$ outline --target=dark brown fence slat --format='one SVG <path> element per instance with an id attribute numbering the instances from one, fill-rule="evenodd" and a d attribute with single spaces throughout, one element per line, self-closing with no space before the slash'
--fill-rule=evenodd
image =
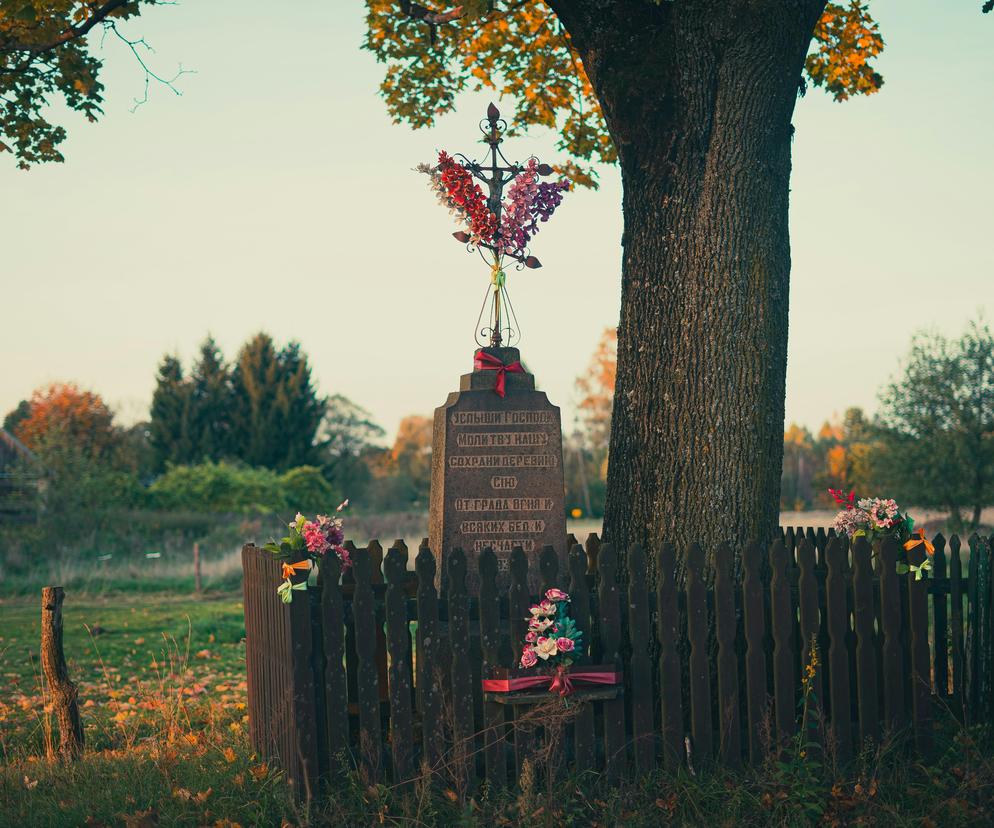
<path id="1" fill-rule="evenodd" d="M 749 745 L 749 760 L 754 765 L 759 765 L 763 760 L 763 742 L 761 736 L 767 711 L 767 672 L 765 652 L 765 619 L 763 587 L 761 571 L 764 550 L 758 542 L 752 542 L 745 549 L 743 555 L 744 578 L 742 588 L 742 598 L 746 647 L 746 691 Z"/>
<path id="2" fill-rule="evenodd" d="M 885 539 L 879 546 L 880 566 L 879 572 L 880 578 L 881 621 L 883 634 L 882 656 L 883 660 L 882 668 L 886 726 L 893 732 L 903 730 L 907 724 L 904 700 L 906 676 L 903 669 L 903 650 L 901 642 L 902 619 L 901 610 L 900 581 L 895 569 L 897 560 L 898 546 L 894 539 Z"/>
<path id="3" fill-rule="evenodd" d="M 960 538 L 954 534 L 949 540 L 950 554 L 949 562 L 950 574 L 950 605 L 952 664 L 952 679 L 953 707 L 962 721 L 964 696 L 965 674 L 964 624 L 963 602 L 962 571 L 960 552 Z"/>
<path id="4" fill-rule="evenodd" d="M 646 578 L 646 558 L 641 546 L 635 545 L 630 549 L 628 557 L 629 579 L 628 599 L 631 652 L 631 707 L 635 765 L 639 773 L 647 773 L 655 767 L 655 750 L 653 692 L 653 676 L 651 654 L 653 643 Z"/>
<path id="5" fill-rule="evenodd" d="M 671 770 L 681 765 L 684 752 L 683 714 L 679 644 L 681 637 L 679 623 L 678 590 L 676 580 L 676 553 L 672 544 L 666 543 L 661 547 L 658 557 L 658 567 L 656 583 L 657 597 L 657 633 L 660 650 L 659 662 L 661 718 L 664 765 Z"/>
<path id="6" fill-rule="evenodd" d="M 826 585 L 826 599 L 830 642 L 828 656 L 828 667 L 831 716 L 830 727 L 837 758 L 846 763 L 852 756 L 852 738 L 850 696 L 850 682 L 848 652 L 846 641 L 848 629 L 848 611 L 846 599 L 846 584 L 847 546 L 841 538 L 835 538 L 828 546 L 826 553 L 827 574 Z"/>
<path id="7" fill-rule="evenodd" d="M 460 795 L 464 798 L 470 793 L 475 775 L 472 771 L 471 758 L 474 752 L 473 702 L 472 671 L 466 661 L 469 650 L 469 598 L 466 585 L 467 564 L 465 554 L 459 546 L 450 553 L 448 560 L 448 608 L 449 638 L 451 645 L 451 684 L 452 690 L 454 775 Z"/>
<path id="8" fill-rule="evenodd" d="M 376 540 L 370 542 L 368 549 L 358 551 L 353 564 L 355 587 L 353 602 L 357 659 L 357 684 L 359 720 L 359 757 L 371 780 L 375 782 L 380 779 L 381 737 L 377 653 L 377 629 L 376 608 L 371 579 L 372 575 L 371 567 L 373 558 L 381 558 L 382 552 Z"/>
<path id="9" fill-rule="evenodd" d="M 501 629 L 500 624 L 499 596 L 497 588 L 498 561 L 491 547 L 486 547 L 479 556 L 480 587 L 479 606 L 483 676 L 490 677 L 493 668 L 502 666 L 500 660 Z M 490 786 L 498 790 L 506 787 L 505 716 L 504 704 L 485 701 L 483 706 L 484 742 L 484 754 L 486 778 Z"/>
<path id="10" fill-rule="evenodd" d="M 949 695 L 948 622 L 948 600 L 949 596 L 944 536 L 940 533 L 933 538 L 934 552 L 933 568 L 935 581 L 943 586 L 940 590 L 932 594 L 932 609 L 933 619 L 932 636 L 933 670 L 935 689 L 940 700 L 944 701 Z"/>
<path id="11" fill-rule="evenodd" d="M 976 554 L 974 533 L 968 540 L 970 551 L 968 566 L 967 600 L 967 621 L 965 645 L 966 657 L 965 712 L 969 713 L 969 719 L 975 722 L 979 704 L 980 672 L 980 638 L 978 634 L 980 626 L 979 581 L 979 555 Z"/>
<path id="12" fill-rule="evenodd" d="M 916 746 L 921 756 L 927 756 L 931 746 L 931 723 L 930 719 L 931 689 L 928 636 L 929 619 L 927 601 L 929 580 L 922 571 L 906 576 L 907 583 L 910 630 L 912 701 L 913 720 Z M 922 565 L 926 557 L 925 545 L 921 543 L 906 552 L 909 565 L 918 567 Z"/>
<path id="13" fill-rule="evenodd" d="M 509 604 L 511 644 L 515 662 L 519 658 L 527 628 L 531 602 L 528 590 L 528 559 L 520 546 L 513 549 L 509 561 L 510 575 Z M 525 705 L 515 705 L 513 709 L 515 718 L 514 737 L 516 778 L 520 779 L 525 760 L 530 758 L 534 750 L 533 746 L 534 740 L 531 726 L 518 724 L 520 720 L 528 714 L 530 708 Z"/>
<path id="14" fill-rule="evenodd" d="M 601 542 L 598 534 L 591 532 L 588 536 L 584 546 L 587 559 L 588 574 L 591 578 L 591 584 L 596 581 L 598 570 L 598 561 Z"/>
<path id="15" fill-rule="evenodd" d="M 871 547 L 864 537 L 859 537 L 853 543 L 853 573 L 854 621 L 857 638 L 856 659 L 857 670 L 856 675 L 860 738 L 863 745 L 868 741 L 879 743 L 880 738 L 875 634 L 871 553 Z"/>
<path id="16" fill-rule="evenodd" d="M 793 615 L 790 586 L 786 570 L 788 562 L 787 551 L 783 543 L 775 541 L 770 551 L 772 569 L 771 586 L 771 615 L 774 644 L 773 656 L 775 712 L 778 744 L 782 748 L 795 733 L 795 700 L 796 686 L 791 638 Z"/>
<path id="17" fill-rule="evenodd" d="M 707 592 L 703 577 L 704 552 L 698 544 L 691 544 L 686 553 L 686 583 L 687 633 L 690 646 L 689 667 L 689 679 L 692 749 L 692 760 L 695 767 L 707 766 L 713 759 L 713 739 L 708 638 Z"/>
<path id="18" fill-rule="evenodd" d="M 598 564 L 599 586 L 598 590 L 602 657 L 604 663 L 614 665 L 622 671 L 620 655 L 621 633 L 621 609 L 619 589 L 616 580 L 618 556 L 612 544 L 605 543 L 600 547 Z M 626 771 L 626 738 L 624 698 L 605 701 L 603 707 L 605 760 L 607 777 L 618 780 Z M 631 678 L 626 676 L 626 684 Z"/>
<path id="19" fill-rule="evenodd" d="M 816 546 L 805 539 L 799 547 L 797 555 L 799 567 L 798 595 L 799 599 L 800 669 L 805 672 L 812 664 L 812 654 L 816 657 L 817 662 L 811 675 L 802 675 L 802 681 L 808 685 L 808 700 L 805 717 L 802 723 L 805 743 L 816 744 L 820 741 L 819 715 L 824 706 L 822 654 L 818 650 L 818 637 L 820 625 L 817 576 L 815 571 L 816 563 Z"/>
<path id="20" fill-rule="evenodd" d="M 416 639 L 416 674 L 417 694 L 421 715 L 422 739 L 422 761 L 433 772 L 438 772 L 444 750 L 442 721 L 443 698 L 443 674 L 441 670 L 438 610 L 438 598 L 435 584 L 436 568 L 435 556 L 427 543 L 422 542 L 415 563 L 417 582 L 416 602 L 418 615 L 418 625 Z"/>
<path id="21" fill-rule="evenodd" d="M 583 634 L 584 651 L 589 652 L 589 643 L 588 632 L 591 626 L 591 620 L 587 579 L 587 559 L 583 547 L 574 543 L 569 554 L 571 613 L 577 627 Z M 588 703 L 581 706 L 577 714 L 574 725 L 575 764 L 579 772 L 596 768 L 594 718 L 593 705 Z"/>
<path id="22" fill-rule="evenodd" d="M 345 616 L 346 629 L 345 634 L 345 651 L 346 679 L 349 703 L 353 706 L 357 704 L 357 658 L 355 646 L 354 612 L 349 611 Z M 342 574 L 342 582 L 343 590 L 349 590 L 345 594 L 352 595 L 354 591 L 354 567 L 350 567 Z M 350 560 L 354 561 L 359 553 L 353 541 L 348 540 L 343 544 L 349 554 Z"/>
<path id="23" fill-rule="evenodd" d="M 549 545 L 545 545 L 539 555 L 539 569 L 541 578 L 543 597 L 546 590 L 553 588 L 562 588 L 562 585 L 558 582 L 559 576 L 558 570 L 559 564 L 558 557 L 553 546 Z"/>
<path id="24" fill-rule="evenodd" d="M 735 596 L 732 550 L 727 543 L 721 543 L 716 550 L 714 588 L 716 638 L 718 647 L 717 662 L 718 692 L 718 719 L 721 761 L 728 767 L 739 767 L 742 757 L 738 665 L 738 660 L 735 647 L 736 631 Z"/>
<path id="25" fill-rule="evenodd" d="M 330 768 L 340 767 L 349 743 L 347 686 L 344 659 L 345 641 L 344 608 L 340 583 L 341 563 L 337 555 L 328 555 L 320 560 L 319 567 L 322 580 L 321 607 L 322 630 L 325 656 L 324 693 L 326 712 L 327 749 Z"/>
<path id="26" fill-rule="evenodd" d="M 408 622 L 405 586 L 408 558 L 408 550 L 400 540 L 387 553 L 384 566 L 384 573 L 387 583 L 385 599 L 386 631 L 389 660 L 390 741 L 393 764 L 393 780 L 396 785 L 407 785 L 413 775 L 412 752 L 412 703 L 411 670 L 409 662 L 410 627 Z"/>

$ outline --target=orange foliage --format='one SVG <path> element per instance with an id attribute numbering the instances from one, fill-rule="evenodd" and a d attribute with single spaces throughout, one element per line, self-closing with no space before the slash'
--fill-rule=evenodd
<path id="1" fill-rule="evenodd" d="M 884 44 L 876 23 L 869 15 L 868 8 L 857 0 L 850 0 L 848 6 L 836 3 L 828 3 L 815 29 L 814 39 L 819 48 L 807 57 L 805 68 L 815 86 L 824 86 L 837 101 L 844 101 L 854 94 L 871 94 L 879 90 L 884 80 L 868 62 L 883 50 Z"/>
<path id="2" fill-rule="evenodd" d="M 585 374 L 577 379 L 576 386 L 583 396 L 578 406 L 585 423 L 592 442 L 606 447 L 609 434 L 617 367 L 617 329 L 607 328 L 602 334 Z"/>
<path id="3" fill-rule="evenodd" d="M 81 390 L 73 383 L 57 384 L 35 390 L 30 401 L 30 415 L 18 424 L 15 430 L 17 437 L 31 449 L 38 450 L 55 440 L 73 447 L 92 457 L 99 456 L 109 448 L 113 439 L 113 414 L 99 395 L 92 392 Z"/>

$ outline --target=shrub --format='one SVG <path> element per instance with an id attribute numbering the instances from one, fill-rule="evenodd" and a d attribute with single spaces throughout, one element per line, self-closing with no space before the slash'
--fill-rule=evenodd
<path id="1" fill-rule="evenodd" d="M 279 479 L 282 490 L 283 500 L 289 507 L 309 514 L 318 513 L 331 513 L 340 501 L 339 496 L 324 477 L 320 469 L 313 466 L 300 466 L 284 473 Z"/>
<path id="2" fill-rule="evenodd" d="M 154 508 L 180 511 L 240 513 L 247 514 L 285 510 L 287 506 L 280 477 L 270 470 L 242 467 L 223 462 L 173 466 L 148 489 Z"/>

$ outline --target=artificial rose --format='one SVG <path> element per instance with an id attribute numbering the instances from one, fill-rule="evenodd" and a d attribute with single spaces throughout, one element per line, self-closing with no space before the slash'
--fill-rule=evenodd
<path id="1" fill-rule="evenodd" d="M 539 605 L 542 615 L 550 616 L 556 614 L 556 604 L 550 601 L 546 600 Z"/>
<path id="2" fill-rule="evenodd" d="M 538 637 L 537 632 L 533 631 L 528 631 L 525 636 L 525 641 L 529 643 L 535 643 Z"/>
<path id="3" fill-rule="evenodd" d="M 535 650 L 531 647 L 527 647 L 523 650 L 520 662 L 522 668 L 529 668 L 534 666 L 537 662 L 537 658 Z"/>
<path id="4" fill-rule="evenodd" d="M 555 656 L 558 652 L 558 648 L 556 643 L 556 639 L 547 637 L 540 637 L 537 642 L 534 649 L 536 655 L 541 659 L 546 660 L 552 656 Z"/>
<path id="5" fill-rule="evenodd" d="M 563 653 L 575 651 L 575 644 L 572 638 L 565 637 L 559 637 L 556 641 L 558 652 Z"/>
<path id="6" fill-rule="evenodd" d="M 546 601 L 557 602 L 568 602 L 570 599 L 568 594 L 556 588 L 550 588 L 545 594 Z"/>

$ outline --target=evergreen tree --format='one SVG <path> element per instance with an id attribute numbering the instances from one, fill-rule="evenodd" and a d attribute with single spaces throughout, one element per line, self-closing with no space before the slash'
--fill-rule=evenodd
<path id="1" fill-rule="evenodd" d="M 232 453 L 230 419 L 233 399 L 231 375 L 220 350 L 212 337 L 208 336 L 201 346 L 200 355 L 190 379 L 191 389 L 190 436 L 196 460 L 221 460 Z"/>
<path id="2" fill-rule="evenodd" d="M 292 342 L 280 352 L 278 360 L 281 384 L 278 399 L 283 438 L 284 455 L 280 460 L 279 469 L 318 463 L 315 442 L 316 435 L 325 411 L 324 399 L 318 398 L 311 382 L 311 373 L 306 356 L 301 351 L 298 343 Z"/>
<path id="3" fill-rule="evenodd" d="M 149 439 L 154 457 L 153 466 L 157 471 L 163 470 L 168 463 L 179 464 L 189 462 L 193 459 L 193 447 L 190 437 L 190 413 L 191 391 L 189 383 L 184 379 L 182 366 L 178 358 L 172 355 L 166 355 L 159 367 L 151 407 L 149 427 Z"/>
<path id="4" fill-rule="evenodd" d="M 260 332 L 242 348 L 232 373 L 233 400 L 232 413 L 233 453 L 250 465 L 281 470 L 317 461 L 315 437 L 324 409 L 324 404 L 312 387 L 309 366 L 297 343 L 290 343 L 283 351 L 277 350 L 271 337 Z"/>

